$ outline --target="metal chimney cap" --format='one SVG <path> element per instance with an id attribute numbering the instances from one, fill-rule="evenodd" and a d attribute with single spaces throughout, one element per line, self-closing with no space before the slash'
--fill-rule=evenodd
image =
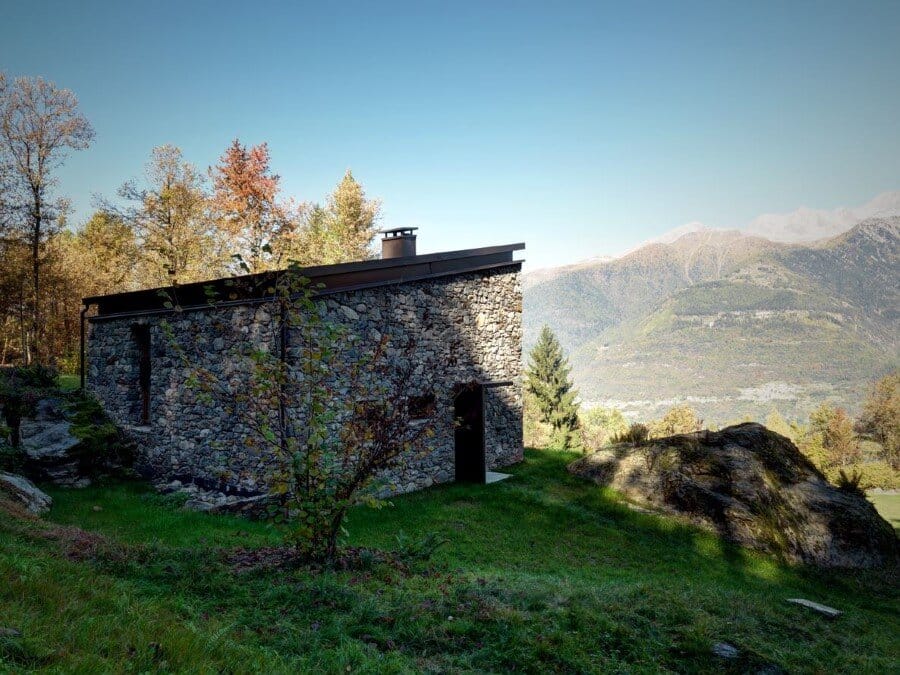
<path id="1" fill-rule="evenodd" d="M 420 229 L 417 227 L 398 227 L 396 228 L 385 229 L 378 231 L 382 234 L 387 238 L 392 236 L 396 237 L 405 236 L 414 236 L 413 233 L 414 231 Z"/>

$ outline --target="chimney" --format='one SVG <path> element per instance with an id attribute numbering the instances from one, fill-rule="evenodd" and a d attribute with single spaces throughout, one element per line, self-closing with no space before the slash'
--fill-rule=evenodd
<path id="1" fill-rule="evenodd" d="M 419 229 L 416 227 L 401 227 L 380 231 L 383 235 L 382 242 L 382 259 L 387 259 L 407 257 L 414 257 L 416 254 L 416 236 L 413 231 Z"/>

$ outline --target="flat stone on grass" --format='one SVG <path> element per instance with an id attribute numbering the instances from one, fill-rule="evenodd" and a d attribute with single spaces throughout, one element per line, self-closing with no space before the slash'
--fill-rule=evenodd
<path id="1" fill-rule="evenodd" d="M 734 646 L 725 642 L 715 642 L 712 646 L 711 650 L 714 655 L 726 659 L 734 659 L 739 657 L 739 650 Z"/>
<path id="2" fill-rule="evenodd" d="M 797 604 L 813 610 L 831 619 L 839 617 L 843 612 L 825 605 L 801 598 L 788 598 L 787 602 Z"/>

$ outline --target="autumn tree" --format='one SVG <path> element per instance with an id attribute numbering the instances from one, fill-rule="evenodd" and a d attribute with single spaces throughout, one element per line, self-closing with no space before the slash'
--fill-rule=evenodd
<path id="1" fill-rule="evenodd" d="M 331 264 L 372 258 L 375 254 L 370 246 L 377 233 L 377 224 L 380 217 L 381 201 L 367 198 L 363 189 L 349 169 L 323 205 L 314 205 L 305 211 L 305 220 L 302 230 L 295 236 L 288 238 L 284 244 L 287 248 L 285 256 L 301 264 Z"/>
<path id="2" fill-rule="evenodd" d="M 878 380 L 872 387 L 863 405 L 863 409 L 859 422 L 862 431 L 869 434 L 882 445 L 885 458 L 894 469 L 900 469 L 900 369 Z"/>
<path id="3" fill-rule="evenodd" d="M 30 330 L 24 332 L 23 355 L 43 362 L 46 355 L 42 339 L 44 328 L 41 315 L 43 296 L 43 270 L 48 239 L 61 228 L 61 220 L 68 206 L 65 199 L 54 195 L 56 183 L 53 172 L 61 166 L 70 150 L 86 149 L 95 135 L 91 125 L 78 109 L 78 101 L 72 92 L 42 78 L 20 77 L 11 82 L 0 76 L 0 174 L 3 190 L 2 205 L 3 221 L 9 236 L 18 237 L 26 244 L 29 252 L 30 312 Z"/>
<path id="4" fill-rule="evenodd" d="M 810 414 L 810 432 L 819 438 L 825 453 L 825 459 L 828 466 L 840 466 L 844 467 L 859 460 L 860 456 L 859 444 L 854 432 L 852 419 L 848 416 L 845 410 L 824 403 Z"/>
<path id="5" fill-rule="evenodd" d="M 80 278 L 81 291 L 86 295 L 98 295 L 129 290 L 134 286 L 134 277 L 138 248 L 134 231 L 117 214 L 101 210 L 95 212 L 84 224 L 74 231 L 67 252 L 67 260 L 72 273 Z"/>
<path id="6" fill-rule="evenodd" d="M 120 217 L 137 233 L 144 285 L 163 285 L 188 282 L 219 275 L 224 271 L 223 255 L 217 247 L 209 211 L 209 200 L 204 179 L 192 164 L 184 160 L 180 149 L 171 145 L 164 145 L 153 149 L 151 159 L 147 166 L 143 183 L 133 180 L 125 183 L 117 194 L 131 205 L 123 209 L 109 203 L 103 203 L 104 210 Z"/>
<path id="7" fill-rule="evenodd" d="M 213 184 L 212 207 L 220 230 L 227 238 L 226 250 L 242 262 L 248 272 L 257 272 L 277 267 L 279 260 L 275 253 L 278 249 L 279 238 L 291 231 L 290 208 L 277 202 L 280 176 L 271 173 L 269 151 L 266 143 L 248 147 L 235 139 L 222 156 L 216 166 L 209 170 Z"/>
<path id="8" fill-rule="evenodd" d="M 565 449 L 579 446 L 578 429 L 578 411 L 577 392 L 572 387 L 572 383 L 569 378 L 570 367 L 560 344 L 550 328 L 545 325 L 529 357 L 525 383 L 526 392 L 536 408 L 540 421 L 551 426 L 555 434 L 555 442 Z"/>
<path id="9" fill-rule="evenodd" d="M 620 410 L 613 408 L 594 407 L 579 415 L 583 444 L 585 451 L 596 451 L 608 443 L 613 438 L 626 432 L 629 428 L 629 424 Z"/>
<path id="10" fill-rule="evenodd" d="M 774 406 L 767 416 L 765 421 L 765 425 L 769 430 L 786 437 L 795 442 L 797 436 L 796 431 L 784 418 L 778 410 Z"/>
<path id="11" fill-rule="evenodd" d="M 377 233 L 377 221 L 380 215 L 381 205 L 380 201 L 367 199 L 363 189 L 353 176 L 349 168 L 328 201 L 327 209 L 330 221 L 330 226 L 338 242 L 340 242 L 344 251 L 356 260 L 366 259 L 375 256 L 370 247 Z"/>
<path id="12" fill-rule="evenodd" d="M 668 410 L 661 419 L 651 422 L 648 426 L 650 436 L 656 438 L 666 437 L 678 434 L 690 433 L 701 430 L 702 421 L 690 405 L 676 405 Z"/>
<path id="13" fill-rule="evenodd" d="M 16 238 L 6 237 L 0 240 L 0 259 L 3 263 L 0 267 L 0 365 L 28 361 L 31 342 L 29 338 L 32 301 L 29 279 L 26 272 L 29 268 L 29 250 L 25 243 Z"/>

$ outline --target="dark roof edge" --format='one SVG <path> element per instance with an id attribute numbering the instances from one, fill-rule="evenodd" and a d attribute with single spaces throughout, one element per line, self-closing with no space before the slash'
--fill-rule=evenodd
<path id="1" fill-rule="evenodd" d="M 318 293 L 323 295 L 366 288 L 391 285 L 507 266 L 521 267 L 522 260 L 513 260 L 513 251 L 524 249 L 524 243 L 408 257 L 301 268 L 297 272 L 324 286 Z M 271 296 L 264 289 L 285 270 L 192 283 L 181 286 L 160 288 L 84 298 L 83 305 L 97 304 L 98 316 L 131 315 L 164 312 L 168 300 L 173 298 L 181 308 L 210 307 L 207 290 L 213 288 L 219 297 L 228 298 L 214 304 L 220 305 L 249 303 L 270 300 Z"/>
<path id="2" fill-rule="evenodd" d="M 328 275 L 348 274 L 363 271 L 406 267 L 426 263 L 454 260 L 516 251 L 525 249 L 525 242 L 511 244 L 395 258 L 358 261 L 328 265 L 312 266 L 297 269 L 302 275 L 311 279 Z M 262 279 L 272 271 L 255 274 L 219 278 L 185 284 L 177 288 L 183 289 L 194 286 L 202 287 L 219 282 L 223 282 L 227 279 L 236 283 L 251 282 L 255 279 Z M 171 290 L 173 286 L 165 286 L 120 293 L 86 297 L 82 299 L 83 304 L 94 304 L 106 298 L 128 296 L 147 293 L 157 294 L 161 291 Z M 276 274 L 288 270 L 277 270 Z"/>

